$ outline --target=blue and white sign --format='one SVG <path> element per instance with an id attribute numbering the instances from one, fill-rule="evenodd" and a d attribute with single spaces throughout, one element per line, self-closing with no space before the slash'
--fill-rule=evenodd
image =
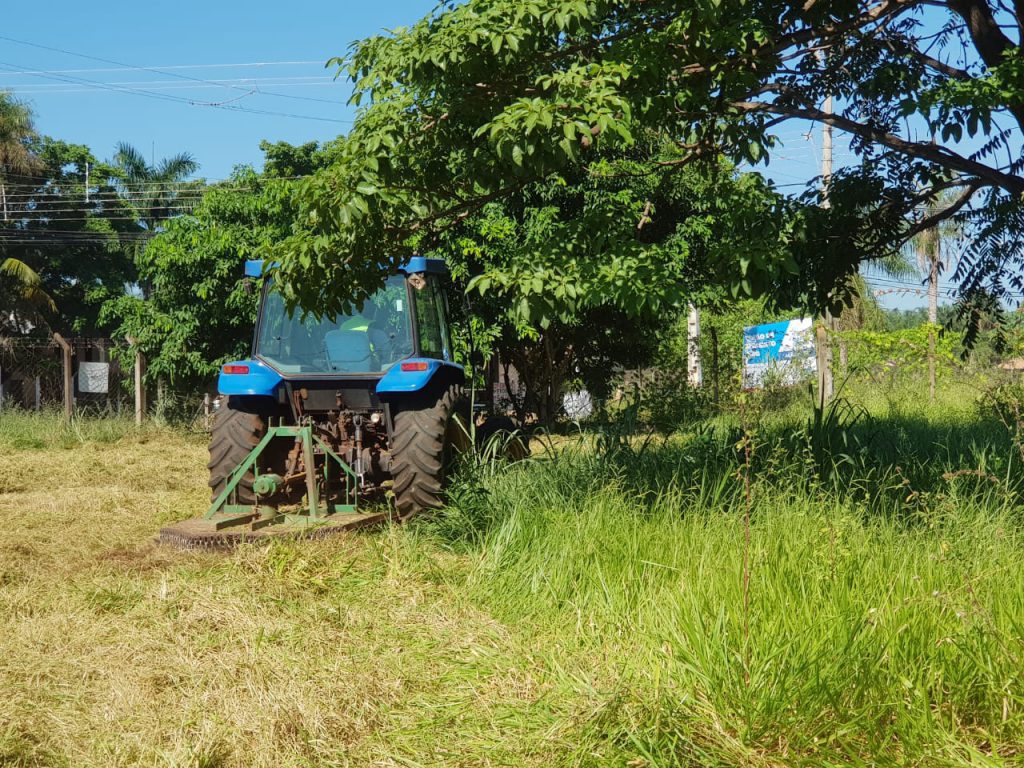
<path id="1" fill-rule="evenodd" d="M 802 318 L 749 327 L 743 331 L 743 388 L 762 388 L 770 377 L 783 384 L 794 384 L 816 373 L 816 352 L 812 318 Z"/>

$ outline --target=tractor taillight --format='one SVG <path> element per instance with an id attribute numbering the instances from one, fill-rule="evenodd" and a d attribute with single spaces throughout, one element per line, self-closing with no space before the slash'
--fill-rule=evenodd
<path id="1" fill-rule="evenodd" d="M 402 362 L 400 368 L 402 372 L 427 371 L 429 367 L 428 363 L 424 362 Z"/>
<path id="2" fill-rule="evenodd" d="M 224 365 L 221 371 L 225 374 L 248 374 L 250 370 L 248 365 Z"/>

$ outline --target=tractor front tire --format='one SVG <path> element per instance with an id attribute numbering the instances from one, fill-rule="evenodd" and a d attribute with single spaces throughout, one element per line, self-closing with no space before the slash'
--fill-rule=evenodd
<path id="1" fill-rule="evenodd" d="M 444 389 L 438 397 L 418 396 L 400 406 L 393 418 L 394 434 L 391 451 L 391 469 L 396 508 L 400 520 L 405 521 L 421 512 L 439 508 L 443 505 L 443 493 L 454 454 L 468 447 L 468 406 L 462 386 L 453 384 Z"/>
<path id="2" fill-rule="evenodd" d="M 211 500 L 216 500 L 223 491 L 232 473 L 257 445 L 267 432 L 267 414 L 263 413 L 262 404 L 246 397 L 228 397 L 215 416 L 209 448 L 210 458 L 208 465 L 210 474 Z M 256 497 L 253 491 L 254 473 L 250 470 L 242 478 L 236 487 L 238 504 L 251 505 L 256 503 Z"/>

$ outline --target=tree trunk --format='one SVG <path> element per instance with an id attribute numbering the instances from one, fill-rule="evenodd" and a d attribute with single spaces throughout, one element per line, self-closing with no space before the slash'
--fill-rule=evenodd
<path id="1" fill-rule="evenodd" d="M 525 424 L 526 413 L 525 404 L 518 392 L 513 391 L 509 370 L 511 365 L 503 354 L 502 359 L 506 360 L 503 364 L 503 377 L 507 393 L 519 424 Z"/>

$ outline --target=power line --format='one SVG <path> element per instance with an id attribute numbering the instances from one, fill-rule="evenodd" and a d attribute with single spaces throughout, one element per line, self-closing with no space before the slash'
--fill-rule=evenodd
<path id="1" fill-rule="evenodd" d="M 153 69 L 166 70 L 189 69 L 213 69 L 305 65 L 324 65 L 321 60 L 299 60 L 297 61 L 276 61 L 209 64 L 187 64 L 161 65 L 157 67 L 145 66 L 132 66 L 126 65 L 117 67 L 52 70 L 24 70 L 12 74 L 66 74 L 99 73 L 130 71 L 149 71 Z"/>
<path id="2" fill-rule="evenodd" d="M 225 182 L 234 180 L 230 178 L 213 179 L 203 178 L 176 182 L 166 181 L 138 182 L 125 182 L 112 178 L 113 184 L 98 184 L 94 186 L 114 186 L 131 188 L 153 186 L 166 186 L 174 184 L 193 185 L 200 182 L 205 184 L 205 189 L 245 189 L 249 187 L 225 187 L 220 185 Z M 81 180 L 66 178 L 62 179 L 51 176 L 40 176 L 24 174 L 10 174 L 7 179 L 8 188 L 15 186 L 24 186 L 17 183 L 19 179 L 26 179 L 45 182 L 76 184 L 81 183 Z M 286 181 L 308 178 L 309 174 L 299 174 L 290 176 L 258 177 L 257 182 Z"/>
<path id="3" fill-rule="evenodd" d="M 266 110 L 244 107 L 236 105 L 203 102 L 142 89 L 120 86 L 107 86 L 103 82 L 74 77 L 55 75 L 45 75 L 41 74 L 36 76 L 42 78 L 77 84 L 86 84 L 96 86 L 101 89 L 114 92 L 127 93 L 191 106 L 210 107 L 232 111 L 273 116 L 277 116 L 343 124 L 349 124 L 353 121 Z M 8 62 L 0 62 L 0 66 L 8 71 L 19 66 Z"/>
<path id="4" fill-rule="evenodd" d="M 169 83 L 165 81 L 131 81 L 103 82 L 101 86 L 81 86 L 61 83 L 45 84 L 15 84 L 0 86 L 0 90 L 4 90 L 21 95 L 39 95 L 43 96 L 100 92 L 112 86 L 138 86 L 145 85 L 148 90 L 160 92 L 170 91 L 210 89 L 225 87 L 218 82 L 212 81 L 208 84 L 185 84 Z M 231 82 L 251 85 L 259 94 L 274 95 L 260 88 L 265 85 L 283 89 L 334 86 L 338 85 L 333 79 L 311 78 L 305 81 L 289 80 L 282 80 L 275 78 L 242 78 L 230 80 Z M 324 102 L 337 105 L 341 102 L 337 100 L 309 97 L 305 100 Z M 241 89 L 242 85 L 236 87 Z"/>
<path id="5" fill-rule="evenodd" d="M 0 35 L 0 39 L 22 45 L 60 53 L 85 59 L 92 60 L 121 67 L 129 67 L 133 65 L 118 61 L 76 52 L 68 50 L 17 39 L 11 37 Z M 209 81 L 172 71 L 162 70 L 151 67 L 140 67 L 141 70 L 185 80 L 202 83 L 209 83 Z M 283 94 L 266 91 L 260 91 L 268 95 L 291 99 L 315 101 L 327 101 L 321 99 Z M 238 87 L 226 85 L 222 87 L 238 90 Z M 306 117 L 310 119 L 326 120 L 326 118 Z M 208 104 L 205 106 L 225 106 L 217 104 Z"/>
<path id="6" fill-rule="evenodd" d="M 338 106 L 341 100 L 296 96 L 263 90 L 257 83 L 252 89 L 245 89 L 240 86 L 223 86 L 215 83 L 194 85 L 188 84 L 183 85 L 159 83 L 148 85 L 146 90 L 156 92 L 182 90 L 192 91 L 225 87 L 245 91 L 240 98 L 250 95 L 264 95 L 330 104 Z M 35 86 L 23 87 L 16 84 L 2 88 L 13 93 L 32 96 L 36 95 L 43 96 L 99 92 L 111 90 L 110 86 L 133 86 L 131 82 L 124 83 L 102 83 L 102 87 L 78 87 L 55 85 L 53 90 L 34 90 L 45 86 Z M 294 83 L 270 83 L 276 87 L 292 88 L 299 87 L 319 87 L 335 85 L 334 81 L 322 81 L 320 82 Z M 197 106 L 219 106 L 226 102 L 193 102 Z"/>
<path id="7" fill-rule="evenodd" d="M 264 83 L 269 82 L 282 85 L 297 84 L 303 84 L 309 82 L 324 83 L 337 83 L 335 79 L 329 76 L 319 75 L 287 76 L 279 75 L 268 75 L 234 78 L 213 78 L 198 80 L 199 84 L 208 84 L 222 87 L 235 83 L 247 84 L 252 83 Z M 96 81 L 108 85 L 128 85 L 147 86 L 174 83 L 167 78 L 151 80 Z M 16 83 L 0 86 L 4 88 L 11 88 L 24 87 L 44 90 L 64 88 L 60 83 L 50 84 L 46 83 L 26 82 L 28 83 Z M 34 73 L 25 73 L 34 76 L 40 74 L 52 74 L 46 71 L 41 71 Z M 0 73 L 1 77 L 9 73 Z M 190 87 L 186 84 L 182 87 Z"/>

